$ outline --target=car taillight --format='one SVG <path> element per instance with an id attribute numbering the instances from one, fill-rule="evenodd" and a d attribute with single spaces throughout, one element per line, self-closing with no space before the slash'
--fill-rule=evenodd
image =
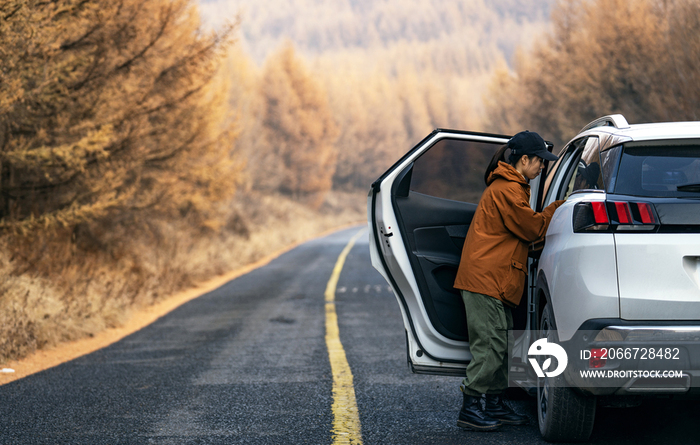
<path id="1" fill-rule="evenodd" d="M 654 231 L 658 226 L 659 220 L 653 205 L 645 202 L 609 201 L 577 202 L 573 212 L 573 224 L 574 232 L 597 232 L 626 231 L 630 232 L 641 231 Z"/>
<path id="2" fill-rule="evenodd" d="M 658 224 L 658 219 L 656 218 L 655 211 L 652 205 L 648 203 L 636 203 L 638 210 L 640 214 L 640 219 L 643 224 Z"/>
<path id="3" fill-rule="evenodd" d="M 592 208 L 594 220 L 596 224 L 608 224 L 609 222 L 608 216 L 606 211 L 604 202 L 591 202 L 590 204 Z"/>
<path id="4" fill-rule="evenodd" d="M 630 212 L 629 204 L 625 202 L 612 202 L 613 206 L 614 206 L 618 221 L 621 224 L 632 224 L 632 218 Z"/>

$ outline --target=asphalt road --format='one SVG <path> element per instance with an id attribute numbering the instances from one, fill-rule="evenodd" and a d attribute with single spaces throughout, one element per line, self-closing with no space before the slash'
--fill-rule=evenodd
<path id="1" fill-rule="evenodd" d="M 338 256 L 358 227 L 306 243 L 266 265 L 186 304 L 151 325 L 105 349 L 0 387 L 0 444 L 330 444 L 332 440 L 332 377 L 325 337 L 324 291 Z M 460 403 L 459 378 L 411 375 L 406 365 L 404 332 L 397 303 L 383 279 L 370 265 L 366 235 L 360 238 L 349 254 L 335 291 L 340 337 L 352 372 L 364 444 L 540 444 L 534 400 L 515 390 L 510 405 L 531 418 L 530 425 L 504 428 L 494 433 L 479 433 L 462 430 L 455 425 Z M 599 408 L 591 444 L 631 444 L 700 443 L 697 427 L 700 405 L 696 402 L 654 401 L 632 409 Z"/>

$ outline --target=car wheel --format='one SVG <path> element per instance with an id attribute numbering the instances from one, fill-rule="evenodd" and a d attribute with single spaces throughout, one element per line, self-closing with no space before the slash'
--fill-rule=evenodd
<path id="1" fill-rule="evenodd" d="M 539 427 L 542 437 L 546 440 L 552 442 L 567 442 L 586 441 L 590 436 L 593 428 L 596 408 L 596 398 L 592 396 L 585 396 L 566 386 L 563 374 L 555 377 L 538 378 L 537 393 L 537 406 Z M 549 342 L 557 342 L 558 338 L 551 307 L 548 303 L 544 309 L 540 322 L 539 338 L 547 338 Z"/>

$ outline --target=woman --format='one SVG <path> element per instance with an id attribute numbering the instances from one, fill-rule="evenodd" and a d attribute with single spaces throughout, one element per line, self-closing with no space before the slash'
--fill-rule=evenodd
<path id="1" fill-rule="evenodd" d="M 454 287 L 460 289 L 465 306 L 472 359 L 467 368 L 466 376 L 460 387 L 464 398 L 458 421 L 460 427 L 486 431 L 495 430 L 502 424 L 527 424 L 527 418 L 512 411 L 503 401 L 501 394 L 508 386 L 508 356 L 512 346 L 508 340 L 508 331 L 513 329 L 511 309 L 519 304 L 525 286 L 528 248 L 529 244 L 543 238 L 554 212 L 565 201 L 556 201 L 537 214 L 529 205 L 530 197 L 529 181 L 541 173 L 545 160 L 556 161 L 557 157 L 548 151 L 545 142 L 537 133 L 526 131 L 517 134 L 495 155 L 485 175 L 487 187 L 482 196 L 467 234 Z M 510 148 L 508 163 L 503 162 L 505 151 Z M 485 409 L 481 405 L 482 395 L 485 399 Z"/>

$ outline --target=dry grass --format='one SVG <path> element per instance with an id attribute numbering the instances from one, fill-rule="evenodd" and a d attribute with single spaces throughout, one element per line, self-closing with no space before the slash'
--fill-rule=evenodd
<path id="1" fill-rule="evenodd" d="M 145 229 L 136 230 L 128 225 L 83 228 L 75 232 L 70 242 L 41 240 L 20 246 L 8 239 L 0 240 L 0 362 L 21 358 L 39 349 L 93 335 L 109 327 L 118 327 L 126 321 L 132 311 L 165 299 L 176 292 L 218 275 L 251 263 L 285 246 L 313 236 L 328 229 L 364 219 L 365 206 L 364 193 L 348 193 L 334 192 L 329 195 L 319 209 L 315 210 L 284 197 L 249 193 L 238 198 L 222 223 L 208 221 L 195 228 L 179 221 L 153 223 Z"/>

